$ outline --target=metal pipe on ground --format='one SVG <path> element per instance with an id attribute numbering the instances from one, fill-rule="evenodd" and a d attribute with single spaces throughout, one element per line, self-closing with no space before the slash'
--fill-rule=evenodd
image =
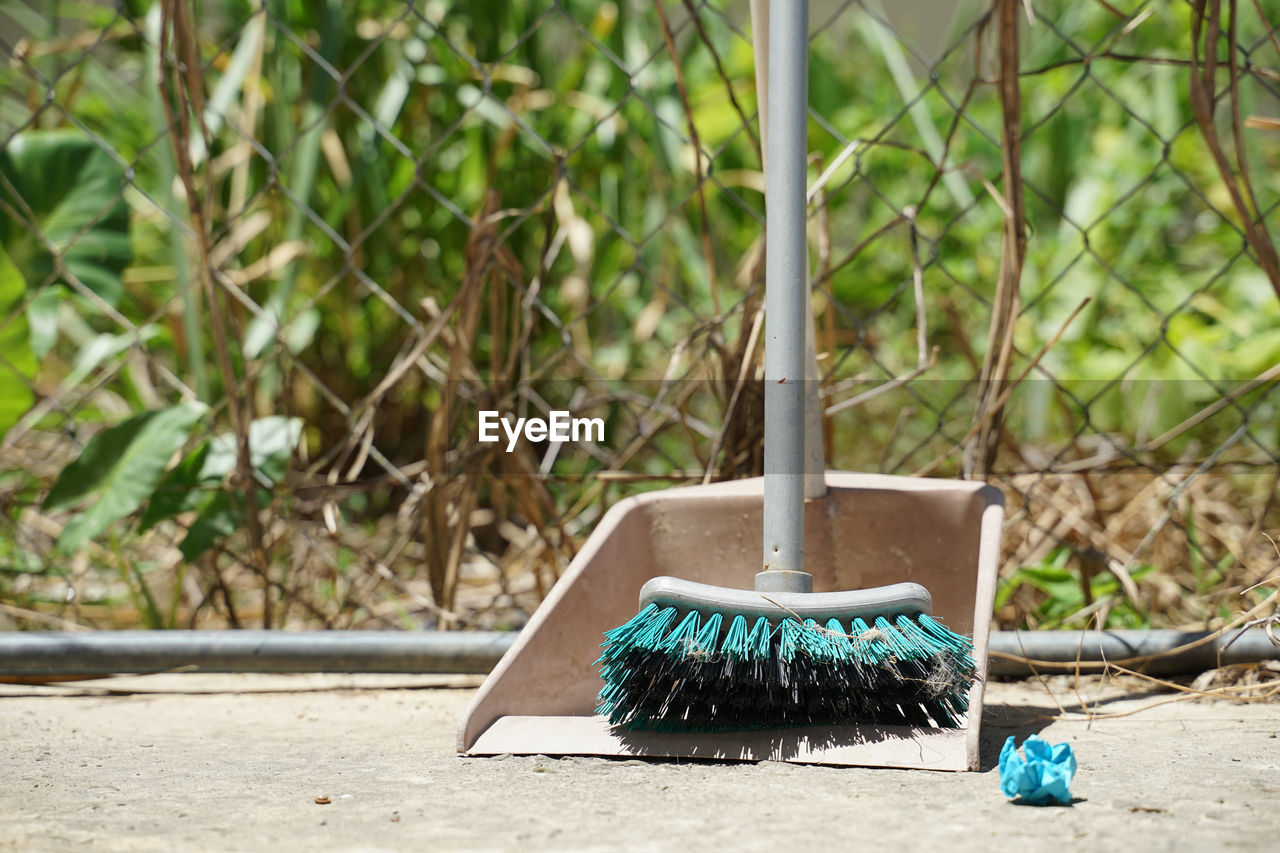
<path id="1" fill-rule="evenodd" d="M 219 631 L 97 631 L 54 633 L 0 633 L 0 675 L 95 675 L 184 671 L 223 673 L 488 673 L 511 644 L 516 634 L 504 632 L 393 632 L 363 631 L 293 632 L 256 630 Z"/>
<path id="2" fill-rule="evenodd" d="M 1222 666 L 1280 659 L 1280 650 L 1262 629 L 1233 630 L 1215 638 L 1214 632 L 1167 630 L 1062 631 L 1000 631 L 991 633 L 989 674 L 995 676 L 1027 676 L 1037 671 L 1043 673 L 1074 671 L 1078 661 L 1081 671 L 1100 671 L 1108 662 L 1153 675 L 1192 675 Z"/>
<path id="3" fill-rule="evenodd" d="M 488 673 L 517 636 L 510 632 L 297 632 L 229 631 L 96 631 L 57 633 L 0 632 L 0 676 L 60 676 L 187 671 L 218 673 Z M 1262 629 L 1229 632 L 1194 648 L 1171 651 L 1205 639 L 1210 633 L 1168 630 L 991 632 L 991 676 L 1024 676 L 1039 672 L 1074 671 L 1077 661 L 1083 671 L 1098 671 L 1107 661 L 1155 675 L 1194 674 L 1223 665 L 1280 659 L 1280 651 Z"/>

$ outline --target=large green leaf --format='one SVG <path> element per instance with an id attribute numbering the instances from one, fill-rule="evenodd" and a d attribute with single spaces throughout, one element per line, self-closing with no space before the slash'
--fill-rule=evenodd
<path id="1" fill-rule="evenodd" d="M 36 372 L 37 361 L 30 345 L 28 323 L 22 308 L 26 287 L 25 280 L 0 245 L 0 439 L 4 436 L 8 429 L 29 410 L 34 401 L 29 382 Z"/>
<path id="2" fill-rule="evenodd" d="M 80 343 L 75 360 L 61 381 L 63 387 L 77 387 L 106 361 L 125 352 L 140 343 L 144 344 L 152 340 L 160 334 L 159 326 L 149 324 L 140 328 L 135 332 L 121 333 L 116 335 L 104 333 L 92 336 Z M 39 345 L 37 335 L 33 333 L 32 338 L 34 347 Z"/>
<path id="3" fill-rule="evenodd" d="M 200 403 L 185 403 L 168 409 L 139 414 L 94 436 L 77 459 L 62 471 L 44 503 L 46 510 L 58 510 L 86 504 L 66 525 L 57 545 L 63 552 L 71 552 L 106 529 L 111 523 L 132 513 L 156 490 L 169 459 L 186 441 L 192 428 L 205 414 L 207 407 Z"/>
<path id="4" fill-rule="evenodd" d="M 210 510 L 211 495 L 219 493 L 222 482 L 238 463 L 235 434 L 223 433 L 202 443 L 165 475 L 157 487 L 140 522 L 140 530 L 146 530 L 159 522 L 189 511 L 200 511 L 202 516 L 209 513 L 229 513 L 231 506 L 224 502 Z M 251 423 L 249 435 L 251 463 L 259 475 L 274 484 L 282 478 L 301 435 L 302 419 L 268 415 Z M 194 526 L 188 534 L 189 539 L 196 531 Z"/>
<path id="5" fill-rule="evenodd" d="M 16 135 L 0 153 L 0 241 L 30 286 L 38 288 L 51 279 L 55 268 L 54 254 L 61 257 L 65 270 L 110 304 L 117 304 L 124 291 L 121 273 L 132 258 L 129 234 L 129 211 L 123 196 L 126 178 L 119 164 L 89 138 L 76 131 L 30 131 Z"/>
<path id="6" fill-rule="evenodd" d="M 159 522 L 199 508 L 202 500 L 219 488 L 228 468 L 216 471 L 207 463 L 211 453 L 211 441 L 203 441 L 165 474 L 155 490 L 139 523 L 139 532 L 145 531 Z"/>
<path id="7" fill-rule="evenodd" d="M 251 423 L 249 436 L 251 462 L 255 469 L 274 484 L 282 479 L 300 439 L 302 430 L 302 419 L 279 416 L 268 416 L 257 419 Z"/>
<path id="8" fill-rule="evenodd" d="M 279 416 L 268 416 L 257 419 L 250 424 L 249 436 L 250 460 L 255 470 L 273 484 L 280 480 L 287 469 L 289 461 L 301 435 L 302 419 Z M 210 451 L 201 472 L 202 479 L 219 479 L 231 471 L 237 463 L 236 436 L 231 433 L 222 433 L 210 439 Z"/>
<path id="9" fill-rule="evenodd" d="M 224 540 L 242 526 L 244 517 L 244 509 L 243 502 L 238 495 L 234 496 L 225 491 L 217 491 L 207 498 L 179 547 L 181 553 L 187 562 L 194 562 L 206 551 L 215 544 Z"/>

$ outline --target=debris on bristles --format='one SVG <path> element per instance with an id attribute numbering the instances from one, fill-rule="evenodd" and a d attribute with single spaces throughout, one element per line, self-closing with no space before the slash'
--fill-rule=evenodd
<path id="1" fill-rule="evenodd" d="M 650 603 L 625 624 L 606 633 L 598 665 L 605 684 L 599 694 L 597 711 L 613 724 L 633 730 L 698 731 L 865 723 L 949 728 L 960 726 L 967 709 L 967 695 L 976 675 L 972 641 L 922 613 L 842 620 L 832 617 L 823 626 L 811 619 L 732 616 L 726 628 L 724 615 L 690 610 L 680 619 L 678 608 Z"/>

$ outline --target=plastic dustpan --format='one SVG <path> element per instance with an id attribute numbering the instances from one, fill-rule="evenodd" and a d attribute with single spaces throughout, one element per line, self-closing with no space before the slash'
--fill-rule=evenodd
<path id="1" fill-rule="evenodd" d="M 457 750 L 467 755 L 526 754 L 678 757 L 961 770 L 977 770 L 983 682 L 977 679 L 970 690 L 968 715 L 962 726 L 951 729 L 864 725 L 698 733 L 614 731 L 594 710 L 601 681 L 594 667 L 605 631 L 634 616 L 641 585 L 653 576 L 672 575 L 719 586 L 743 586 L 744 570 L 760 560 L 763 477 L 645 494 L 620 502 L 605 515 L 576 558 L 472 700 L 458 728 Z M 998 567 L 1004 500 L 998 489 L 979 483 L 828 471 L 826 494 L 805 504 L 805 533 L 808 571 L 813 574 L 815 592 L 862 588 L 903 581 L 920 582 L 933 594 L 934 613 L 952 629 L 973 637 L 979 673 L 986 672 L 988 636 Z"/>

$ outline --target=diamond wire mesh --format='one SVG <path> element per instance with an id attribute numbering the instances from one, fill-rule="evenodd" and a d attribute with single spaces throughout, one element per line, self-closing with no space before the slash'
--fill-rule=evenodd
<path id="1" fill-rule="evenodd" d="M 518 626 L 610 503 L 644 488 L 758 473 L 763 200 L 750 21 L 745 3 L 293 3 L 280 0 L 186 4 L 134 2 L 0 5 L 0 46 L 7 58 L 0 109 L 0 231 L 9 261 L 0 306 L 0 378 L 8 400 L 0 484 L 0 617 L 22 627 L 83 625 Z M 1216 35 L 1192 26 L 1204 4 L 1042 2 L 1018 6 L 1018 157 L 1006 164 L 1000 14 L 1004 5 L 864 2 L 812 3 L 810 107 L 812 277 L 828 461 L 834 468 L 984 477 L 1004 490 L 1010 505 L 997 617 L 1007 625 L 1168 625 L 1224 619 L 1241 608 L 1240 590 L 1271 575 L 1277 562 L 1262 534 L 1276 527 L 1279 287 L 1266 268 L 1267 227 L 1280 200 L 1280 41 L 1261 4 L 1225 3 Z M 144 530 L 129 513 L 76 548 L 58 547 L 85 506 L 49 506 L 49 486 L 106 426 L 187 400 L 210 406 L 183 449 L 293 423 L 302 431 L 287 465 L 273 475 L 248 454 L 254 491 L 228 462 L 174 513 Z M 475 441 L 480 408 L 543 416 L 555 408 L 606 420 L 607 442 L 524 443 L 512 454 Z M 1013 303 L 1000 290 L 1008 221 L 1028 237 Z M 1197 116 L 1193 80 L 1209 80 L 1215 102 L 1207 127 Z M 243 492 L 260 495 L 260 532 L 246 524 Z M 993 374 L 986 363 L 1006 340 L 1011 359 Z M 228 326 L 229 358 L 218 359 L 217 320 Z M 1211 40 L 1221 67 L 1198 78 Z"/>

